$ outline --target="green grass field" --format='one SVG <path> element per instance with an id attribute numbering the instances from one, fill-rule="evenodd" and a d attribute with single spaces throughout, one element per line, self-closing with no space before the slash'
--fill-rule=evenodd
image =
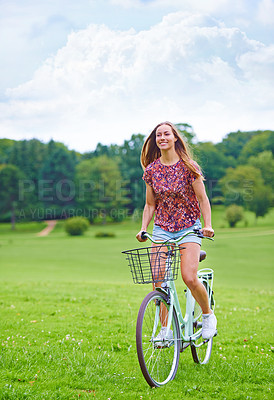
<path id="1" fill-rule="evenodd" d="M 214 210 L 213 218 L 216 235 L 215 242 L 203 241 L 209 257 L 200 266 L 215 268 L 214 290 L 217 303 L 218 335 L 214 340 L 212 357 L 208 365 L 202 366 L 193 364 L 189 348 L 182 354 L 176 379 L 161 389 L 151 389 L 144 380 L 139 368 L 135 347 L 135 323 L 140 304 L 145 294 L 152 289 L 149 285 L 133 285 L 128 267 L 121 251 L 140 246 L 134 237 L 139 228 L 138 224 L 128 221 L 117 225 L 91 226 L 84 237 L 69 237 L 65 233 L 61 222 L 48 237 L 37 237 L 36 233 L 45 227 L 42 223 L 19 224 L 13 233 L 7 224 L 0 224 L 0 266 L 1 280 L 0 311 L 1 315 L 0 332 L 1 353 L 0 360 L 0 399 L 143 399 L 273 399 L 273 266 L 272 255 L 274 228 L 274 211 L 264 218 L 259 219 L 256 227 L 252 215 L 247 215 L 247 222 L 234 229 L 229 229 L 224 221 L 222 208 Z M 97 231 L 107 231 L 116 233 L 116 238 L 94 238 Z M 177 286 L 183 297 L 183 283 L 178 279 Z"/>

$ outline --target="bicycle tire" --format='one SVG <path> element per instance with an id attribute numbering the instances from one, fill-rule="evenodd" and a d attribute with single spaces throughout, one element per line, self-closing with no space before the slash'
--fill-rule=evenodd
<path id="1" fill-rule="evenodd" d="M 174 309 L 172 317 L 171 328 L 173 332 L 173 340 L 167 341 L 166 344 L 157 343 L 155 339 L 162 326 L 161 318 L 160 314 L 163 315 L 164 306 L 169 311 L 168 299 L 166 295 L 157 291 L 152 291 L 144 299 L 140 307 L 137 320 L 136 331 L 136 342 L 138 359 L 142 373 L 148 384 L 152 387 L 159 387 L 174 379 L 178 368 L 180 352 L 180 332 L 179 325 L 176 313 Z M 153 336 L 153 330 L 155 331 Z"/>
<path id="2" fill-rule="evenodd" d="M 200 364 L 205 364 L 209 362 L 211 355 L 213 342 L 213 338 L 205 340 L 202 337 L 202 311 L 198 303 L 195 301 L 193 308 L 193 333 L 197 333 L 199 334 L 198 338 L 195 342 L 191 343 L 191 351 L 194 362 Z M 202 284 L 203 283 L 209 295 L 211 309 L 214 309 L 214 302 L 213 293 L 207 282 L 203 280 Z"/>

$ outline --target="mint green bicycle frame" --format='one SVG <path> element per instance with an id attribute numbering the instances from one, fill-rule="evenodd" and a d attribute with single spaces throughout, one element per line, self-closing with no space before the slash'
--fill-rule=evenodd
<path id="1" fill-rule="evenodd" d="M 189 343 L 194 342 L 202 336 L 200 330 L 193 334 L 193 317 L 192 312 L 194 307 L 195 301 L 188 287 L 186 290 L 186 312 L 184 317 L 183 317 L 177 293 L 174 280 L 169 280 L 160 286 L 162 287 L 155 287 L 156 290 L 169 296 L 170 304 L 167 326 L 167 333 L 170 329 L 172 320 L 173 310 L 174 308 L 177 316 L 180 328 L 181 340 Z M 198 279 L 202 282 L 207 282 L 207 286 L 209 301 L 212 294 L 213 280 L 213 270 L 209 268 L 198 270 Z M 183 237 L 168 242 L 162 242 L 153 240 L 151 236 L 146 233 L 145 236 L 151 240 L 155 244 L 164 244 L 170 251 L 172 248 L 172 244 L 178 243 L 182 238 Z M 160 306 L 156 306 L 159 308 L 155 315 L 155 320 L 153 332 L 154 337 L 156 330 L 159 321 Z M 165 267 L 170 269 L 170 257 L 168 256 Z M 185 237 L 195 232 L 190 232 L 182 236 Z M 208 239 L 213 240 L 213 239 L 208 237 Z M 202 343 L 198 346 L 204 345 Z"/>

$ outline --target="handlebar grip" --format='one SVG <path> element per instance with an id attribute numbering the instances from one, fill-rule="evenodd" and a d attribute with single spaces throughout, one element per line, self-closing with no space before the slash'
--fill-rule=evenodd
<path id="1" fill-rule="evenodd" d="M 141 239 L 143 240 L 147 239 L 147 235 L 146 237 L 147 232 L 143 231 L 142 231 L 141 235 Z"/>
<path id="2" fill-rule="evenodd" d="M 201 230 L 197 229 L 199 228 L 194 228 L 193 231 L 194 232 L 196 233 L 198 237 L 203 238 L 207 238 L 212 239 L 215 235 L 215 232 L 212 237 L 212 238 L 210 237 L 204 236 L 204 235 Z"/>

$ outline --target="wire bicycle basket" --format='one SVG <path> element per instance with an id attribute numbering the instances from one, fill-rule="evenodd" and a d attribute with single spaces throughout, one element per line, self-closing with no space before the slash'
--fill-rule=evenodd
<path id="1" fill-rule="evenodd" d="M 177 279 L 180 262 L 180 248 L 175 248 L 168 250 L 162 245 L 160 246 L 154 246 L 123 251 L 122 253 L 126 255 L 134 283 L 141 284 L 164 282 Z"/>

